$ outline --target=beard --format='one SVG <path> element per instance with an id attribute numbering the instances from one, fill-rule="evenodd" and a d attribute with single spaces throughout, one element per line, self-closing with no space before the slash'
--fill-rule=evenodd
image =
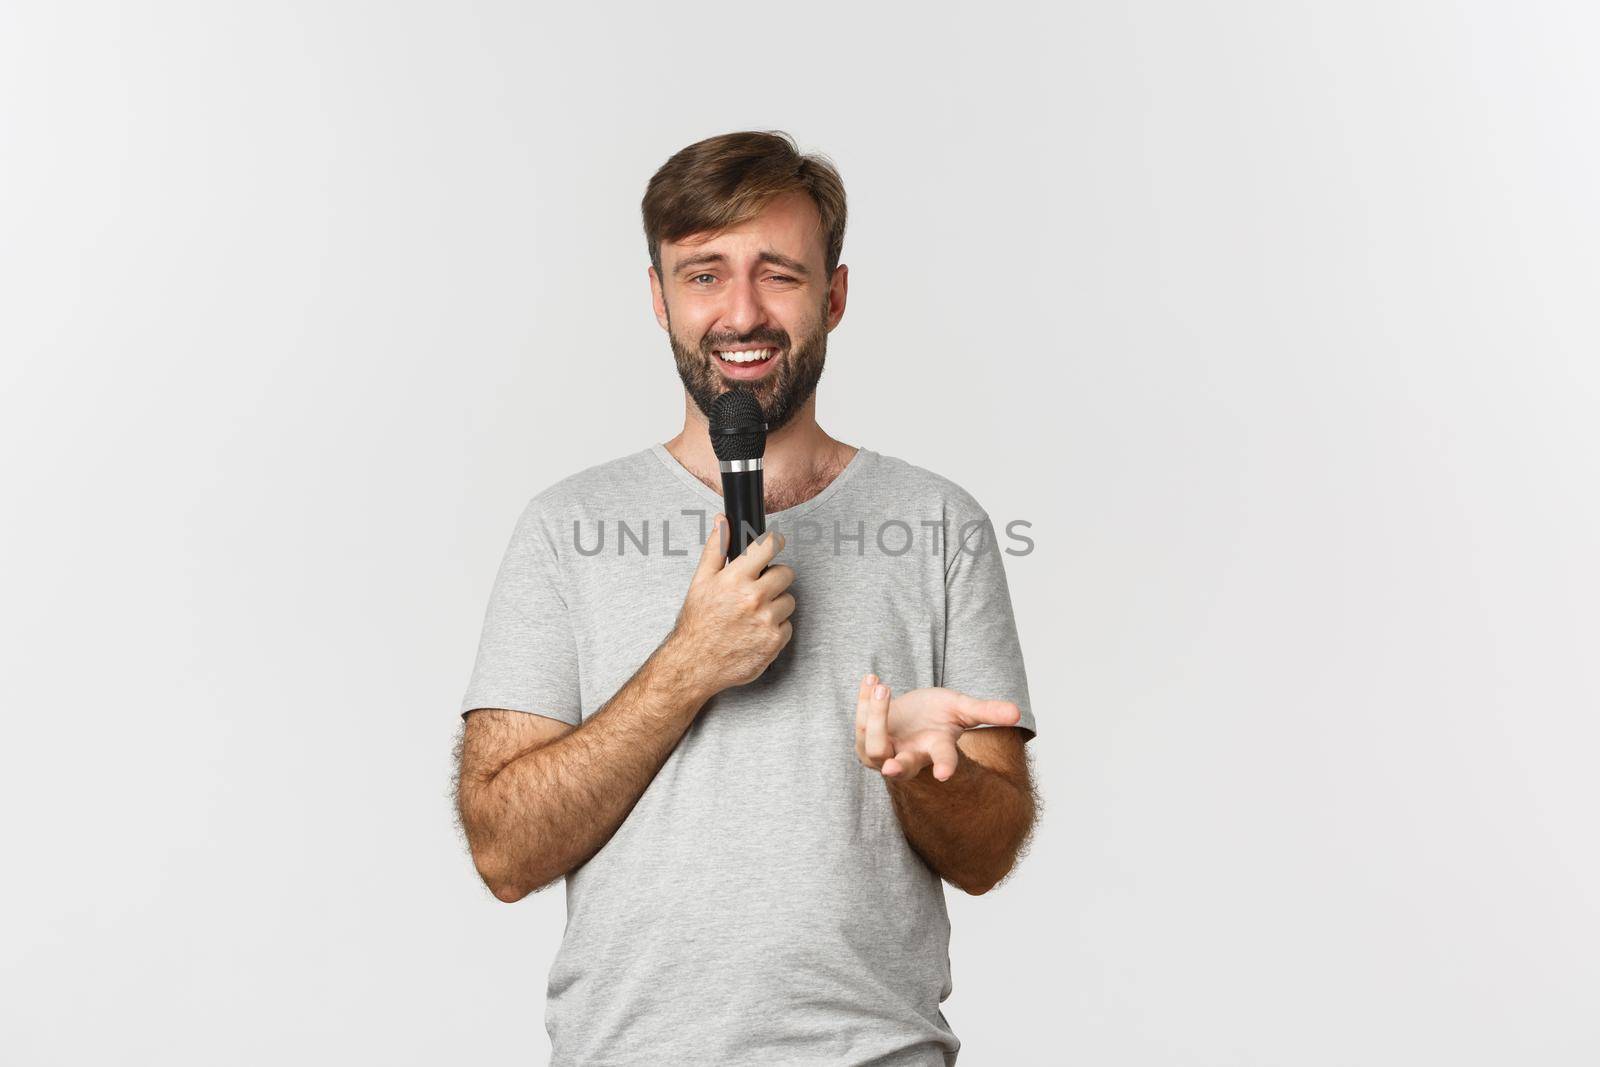
<path id="1" fill-rule="evenodd" d="M 708 421 L 713 403 L 724 391 L 739 390 L 752 394 L 760 404 L 771 434 L 787 424 L 813 395 L 824 368 L 828 332 L 820 316 L 817 327 L 793 347 L 786 331 L 775 329 L 759 329 L 744 337 L 708 334 L 696 345 L 685 344 L 672 329 L 668 310 L 668 333 L 679 375 L 685 390 Z M 733 345 L 759 345 L 777 349 L 773 367 L 763 378 L 755 381 L 738 381 L 725 378 L 716 365 L 715 348 Z"/>

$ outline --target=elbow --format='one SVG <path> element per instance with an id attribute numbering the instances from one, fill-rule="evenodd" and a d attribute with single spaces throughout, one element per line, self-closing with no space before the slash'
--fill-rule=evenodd
<path id="1" fill-rule="evenodd" d="M 1001 881 L 1001 876 L 991 876 L 988 872 L 968 871 L 962 873 L 962 877 L 948 879 L 954 886 L 970 896 L 982 896 L 994 888 Z"/>
<path id="2" fill-rule="evenodd" d="M 479 873 L 487 888 L 498 901 L 509 904 L 517 902 L 529 895 L 533 889 L 523 881 L 502 875 L 486 873 L 481 867 Z"/>
<path id="3" fill-rule="evenodd" d="M 981 896 L 989 892 L 1009 879 L 1028 850 L 1035 825 L 1035 808 L 1031 803 L 1027 818 L 1009 844 L 1003 850 L 989 857 L 990 862 L 979 864 L 987 869 L 969 870 L 965 881 L 956 885 L 971 896 Z"/>
<path id="4" fill-rule="evenodd" d="M 519 868 L 496 857 L 474 854 L 474 861 L 480 878 L 495 898 L 504 903 L 515 903 L 557 882 L 564 876 L 563 872 L 550 872 L 548 868 Z"/>
<path id="5" fill-rule="evenodd" d="M 474 850 L 473 859 L 479 877 L 495 898 L 503 903 L 514 903 L 526 897 L 531 891 L 525 880 L 516 876 L 509 866 L 493 855 Z"/>
<path id="6" fill-rule="evenodd" d="M 466 789 L 462 786 L 458 800 L 457 821 L 473 866 L 482 883 L 499 902 L 514 903 L 543 887 L 545 880 L 535 880 L 545 865 L 543 856 L 528 853 L 529 846 L 538 844 L 508 833 L 503 815 L 496 806 L 484 798 L 481 788 Z"/>
<path id="7" fill-rule="evenodd" d="M 511 904 L 519 901 L 528 895 L 526 890 L 509 883 L 501 882 L 490 882 L 486 879 L 486 883 L 494 897 L 501 902 Z"/>
<path id="8" fill-rule="evenodd" d="M 955 883 L 959 889 L 971 896 L 981 896 L 987 894 L 1007 879 L 1015 867 L 1016 857 L 1012 856 L 1007 858 L 1003 865 L 984 871 L 969 871 L 961 881 Z"/>

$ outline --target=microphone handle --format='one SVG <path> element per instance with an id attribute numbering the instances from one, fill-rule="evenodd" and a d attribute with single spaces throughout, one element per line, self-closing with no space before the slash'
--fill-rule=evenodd
<path id="1" fill-rule="evenodd" d="M 763 471 L 758 466 L 755 470 L 721 471 L 725 505 L 724 513 L 729 523 L 729 538 L 727 548 L 727 559 L 731 561 L 741 555 L 750 544 L 765 532 L 764 493 Z"/>

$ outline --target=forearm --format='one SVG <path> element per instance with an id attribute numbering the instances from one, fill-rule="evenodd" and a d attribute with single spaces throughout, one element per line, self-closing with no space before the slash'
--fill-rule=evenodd
<path id="1" fill-rule="evenodd" d="M 989 890 L 1009 873 L 1034 823 L 1035 807 L 1032 796 L 1006 776 L 964 755 L 951 778 L 940 783 L 928 766 L 908 781 L 885 777 L 886 784 L 907 841 L 938 875 L 965 891 L 977 895 Z"/>
<path id="2" fill-rule="evenodd" d="M 592 857 L 615 833 L 710 696 L 670 636 L 604 706 L 578 728 L 507 763 L 477 788 L 474 806 L 476 848 L 482 850 L 491 887 L 501 899 L 515 900 L 560 878 Z"/>

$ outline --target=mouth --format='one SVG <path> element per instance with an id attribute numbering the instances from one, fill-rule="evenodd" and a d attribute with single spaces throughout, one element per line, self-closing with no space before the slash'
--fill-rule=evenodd
<path id="1" fill-rule="evenodd" d="M 761 378 L 776 364 L 779 351 L 774 345 L 713 350 L 713 358 L 722 374 L 729 378 L 740 380 Z"/>

